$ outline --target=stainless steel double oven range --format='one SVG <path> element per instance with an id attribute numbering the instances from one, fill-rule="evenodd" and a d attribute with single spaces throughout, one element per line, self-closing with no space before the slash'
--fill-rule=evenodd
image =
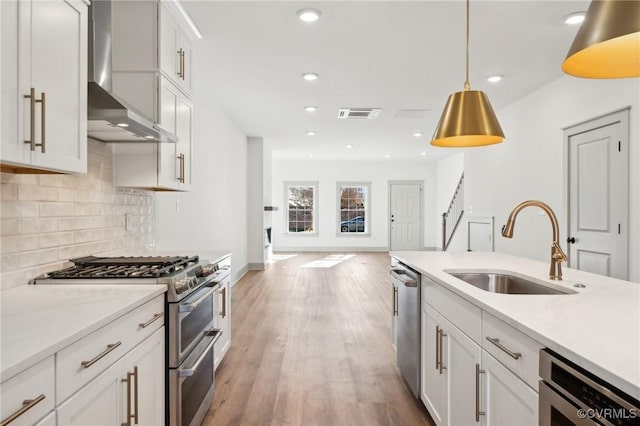
<path id="1" fill-rule="evenodd" d="M 202 260 L 197 256 L 145 257 L 116 257 L 108 258 L 92 256 L 73 260 L 74 266 L 42 275 L 32 280 L 31 284 L 166 284 L 167 288 L 165 308 L 166 318 L 166 367 L 165 371 L 167 424 L 171 426 L 200 425 L 213 400 L 215 383 L 214 368 L 214 346 L 222 332 L 214 328 L 214 297 L 221 284 L 230 274 L 229 268 Z"/>

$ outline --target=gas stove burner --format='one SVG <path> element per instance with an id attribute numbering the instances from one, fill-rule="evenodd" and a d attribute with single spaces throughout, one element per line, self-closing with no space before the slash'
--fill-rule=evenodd
<path id="1" fill-rule="evenodd" d="M 197 264 L 199 260 L 199 256 L 146 257 L 116 257 L 108 258 L 90 256 L 71 260 L 75 265 L 72 267 L 53 272 L 46 274 L 47 278 L 62 279 L 113 278 L 156 278 L 170 276 L 179 271 L 184 270 L 187 266 Z"/>

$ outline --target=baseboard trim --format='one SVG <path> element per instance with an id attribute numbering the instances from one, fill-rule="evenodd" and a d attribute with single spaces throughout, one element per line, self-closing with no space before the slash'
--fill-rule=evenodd
<path id="1" fill-rule="evenodd" d="M 238 271 L 234 276 L 231 283 L 231 287 L 232 287 L 244 277 L 248 271 L 248 265 L 245 265 L 239 270 Z"/>
<path id="2" fill-rule="evenodd" d="M 248 270 L 257 270 L 262 271 L 260 270 L 265 270 L 265 263 L 263 262 L 259 262 L 257 263 L 248 263 Z"/>

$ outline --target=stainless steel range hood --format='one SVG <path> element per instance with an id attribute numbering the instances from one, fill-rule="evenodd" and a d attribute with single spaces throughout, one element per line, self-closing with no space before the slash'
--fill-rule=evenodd
<path id="1" fill-rule="evenodd" d="M 112 39 L 111 0 L 95 0 L 89 8 L 89 58 L 88 81 L 88 137 L 107 143 L 126 142 L 163 142 L 174 143 L 178 142 L 177 136 L 166 130 L 133 108 L 112 93 Z"/>

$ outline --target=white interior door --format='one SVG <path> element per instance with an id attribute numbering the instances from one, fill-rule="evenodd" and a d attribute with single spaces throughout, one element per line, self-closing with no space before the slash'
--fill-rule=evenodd
<path id="1" fill-rule="evenodd" d="M 422 216 L 422 206 L 421 199 L 422 183 L 390 183 L 390 250 L 422 250 L 422 228 L 421 224 Z"/>
<path id="2" fill-rule="evenodd" d="M 569 262 L 570 267 L 590 272 L 627 280 L 628 272 L 628 211 L 629 205 L 628 150 L 629 140 L 628 109 L 574 127 L 565 131 L 565 138 L 568 142 L 569 214 L 568 234 Z"/>

